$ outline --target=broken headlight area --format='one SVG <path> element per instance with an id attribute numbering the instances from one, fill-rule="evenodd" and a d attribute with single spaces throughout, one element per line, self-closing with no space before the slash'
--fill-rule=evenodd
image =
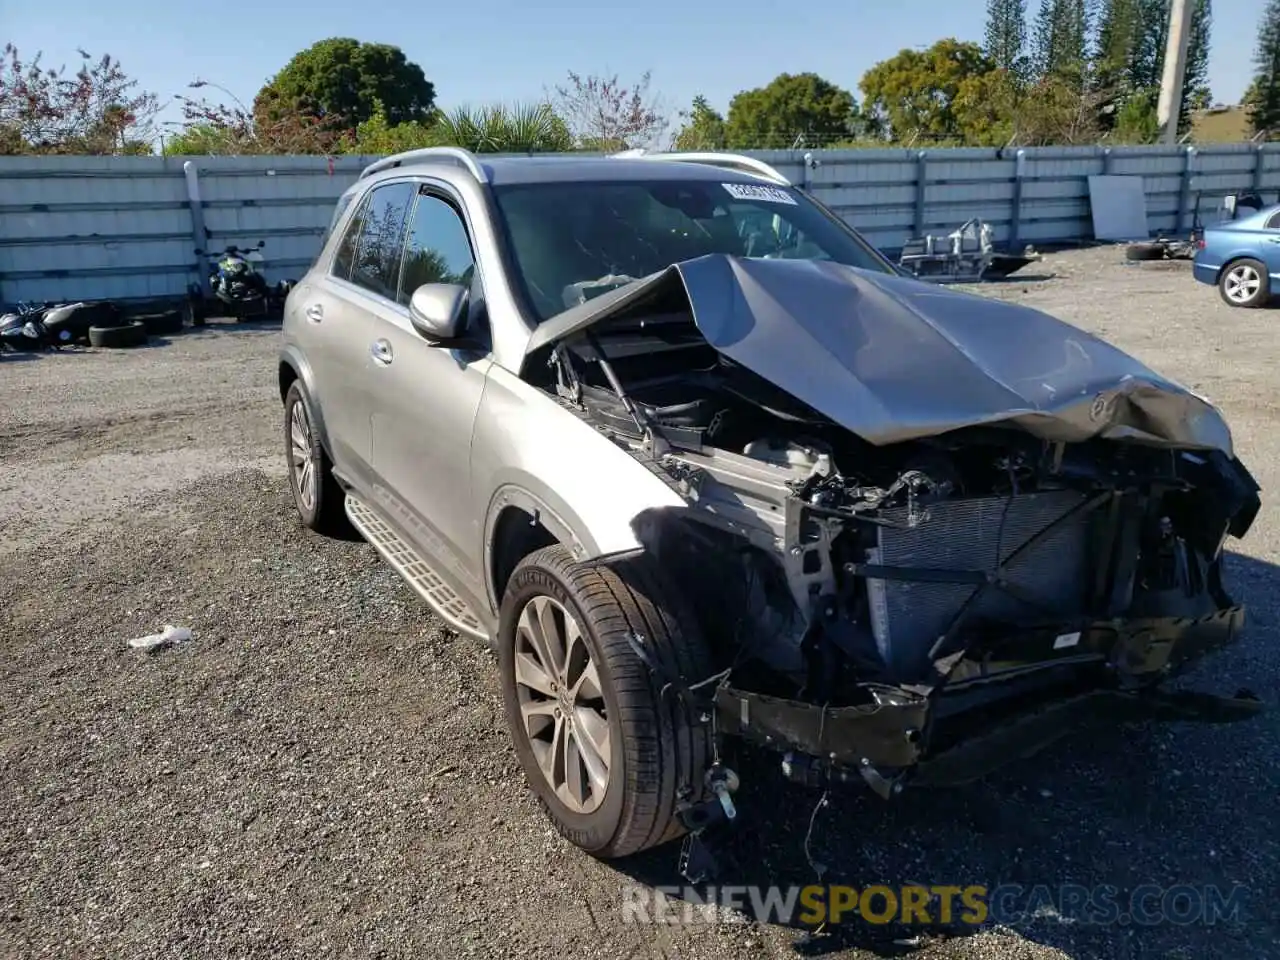
<path id="1" fill-rule="evenodd" d="M 639 534 L 701 610 L 701 628 L 730 674 L 715 692 L 716 728 L 790 755 L 784 769 L 798 780 L 824 777 L 865 782 L 886 796 L 910 780 L 939 783 L 968 780 L 1096 719 L 1171 718 L 1223 721 L 1251 716 L 1258 705 L 1249 695 L 1220 700 L 1172 697 L 1155 688 L 1186 662 L 1237 637 L 1245 612 L 1227 593 L 1222 576 L 1224 541 L 1246 532 L 1258 507 L 1257 486 L 1238 462 L 1219 452 L 1163 450 L 1101 441 L 1077 446 L 1029 442 L 1000 431 L 876 452 L 894 464 L 890 479 L 845 475 L 839 451 L 809 438 L 786 445 L 771 440 L 748 443 L 741 453 L 669 446 L 659 461 L 691 504 L 682 516 L 641 518 Z"/>
<path id="2" fill-rule="evenodd" d="M 718 686 L 705 689 L 718 732 L 743 736 L 790 755 L 790 769 L 864 780 L 885 794 L 914 776 L 943 780 L 1037 748 L 1084 717 L 1149 715 L 1233 719 L 1255 710 L 1249 696 L 1182 708 L 1154 688 L 1186 661 L 1237 636 L 1244 616 L 1223 585 L 1223 547 L 1228 537 L 1244 537 L 1259 510 L 1258 485 L 1231 451 L 1229 433 L 1212 408 L 1169 384 L 1154 386 L 1140 403 L 1127 374 L 1111 386 L 1092 380 L 1077 391 L 1097 398 L 1091 411 L 1064 401 L 1055 413 L 997 409 L 949 423 L 932 408 L 937 432 L 879 430 L 873 444 L 855 427 L 875 421 L 828 397 L 827 414 L 804 402 L 803 368 L 779 375 L 759 346 L 750 363 L 775 373 L 772 380 L 723 352 L 737 348 L 719 327 L 725 350 L 714 348 L 673 287 L 637 314 L 609 316 L 550 345 L 537 383 L 668 482 L 688 506 L 635 517 L 636 536 L 688 596 L 721 675 Z M 856 388 L 903 423 L 922 422 L 913 387 L 891 371 L 865 370 L 837 344 L 813 362 L 837 357 Z M 918 388 L 937 405 L 948 385 L 928 382 Z M 793 334 L 808 344 L 837 334 L 804 328 Z M 1085 349 L 1066 334 L 1068 353 Z"/>

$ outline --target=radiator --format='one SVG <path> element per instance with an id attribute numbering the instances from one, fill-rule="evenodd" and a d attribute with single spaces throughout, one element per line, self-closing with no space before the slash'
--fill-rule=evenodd
<path id="1" fill-rule="evenodd" d="M 1015 496 L 952 500 L 929 505 L 930 518 L 916 527 L 881 527 L 877 548 L 869 552 L 868 563 L 893 566 L 990 571 L 995 568 L 998 539 L 1003 561 L 1032 537 L 1082 503 L 1086 496 L 1073 491 L 1053 491 Z M 1006 579 L 1047 609 L 1040 611 L 991 586 L 971 610 L 974 617 L 1007 622 L 1036 622 L 1058 613 L 1065 617 L 1078 614 L 1087 590 L 1089 570 L 1090 511 L 1083 511 L 1068 519 L 1017 558 L 1006 570 Z M 977 587 L 966 584 L 946 584 L 868 579 L 872 630 L 881 656 L 893 677 L 902 681 L 928 676 L 929 651 Z M 906 507 L 881 511 L 885 520 L 906 524 Z M 999 534 L 1003 515 L 1003 536 Z"/>

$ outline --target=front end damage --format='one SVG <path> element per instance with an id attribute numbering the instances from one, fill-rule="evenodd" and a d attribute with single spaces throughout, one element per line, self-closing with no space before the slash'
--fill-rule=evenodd
<path id="1" fill-rule="evenodd" d="M 636 536 L 691 601 L 720 672 L 713 678 L 671 678 L 702 705 L 717 734 L 738 736 L 781 753 L 786 775 L 805 782 L 857 781 L 889 797 L 909 784 L 962 783 L 1097 720 L 1156 718 L 1221 722 L 1251 717 L 1261 704 L 1245 690 L 1229 698 L 1160 689 L 1181 666 L 1239 636 L 1245 615 L 1223 583 L 1223 544 L 1246 534 L 1259 509 L 1258 485 L 1231 450 L 1230 434 L 1214 407 L 1100 341 L 1037 312 L 837 266 L 708 258 L 687 263 L 570 311 L 535 334 L 526 375 L 666 481 L 688 505 L 636 517 Z"/>

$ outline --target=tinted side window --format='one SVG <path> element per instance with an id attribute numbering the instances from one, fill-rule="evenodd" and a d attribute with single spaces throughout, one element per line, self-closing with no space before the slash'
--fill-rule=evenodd
<path id="1" fill-rule="evenodd" d="M 1277 212 L 1270 217 L 1266 222 L 1265 227 L 1267 229 L 1275 229 L 1280 228 L 1280 212 Z"/>
<path id="2" fill-rule="evenodd" d="M 318 253 L 323 250 L 342 216 L 354 199 L 355 193 L 347 193 L 339 198 L 329 223 L 321 235 Z"/>
<path id="3" fill-rule="evenodd" d="M 409 232 L 397 300 L 402 304 L 408 304 L 414 290 L 426 283 L 454 283 L 470 286 L 474 272 L 474 258 L 464 224 L 455 209 L 442 199 L 424 192 L 419 195 Z"/>
<path id="4" fill-rule="evenodd" d="M 351 277 L 352 282 L 389 299 L 395 298 L 407 214 L 414 195 L 414 184 L 404 182 L 374 188 L 364 212 L 359 247 Z"/>
<path id="5" fill-rule="evenodd" d="M 358 246 L 359 238 L 363 227 L 364 215 L 368 205 L 365 201 L 354 215 L 348 225 L 334 256 L 331 271 L 332 275 L 345 280 L 350 280 Z"/>

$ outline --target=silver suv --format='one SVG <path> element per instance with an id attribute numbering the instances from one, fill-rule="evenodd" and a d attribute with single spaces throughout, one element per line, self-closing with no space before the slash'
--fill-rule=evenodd
<path id="1" fill-rule="evenodd" d="M 831 211 L 762 162 L 723 154 L 486 159 L 442 147 L 375 162 L 341 198 L 318 260 L 288 297 L 279 372 L 292 490 L 303 524 L 320 532 L 352 525 L 451 627 L 494 646 L 513 743 L 532 787 L 565 837 L 598 856 L 619 856 L 735 819 L 738 782 L 725 749 L 742 740 L 779 752 L 784 775 L 807 783 L 864 782 L 887 798 L 909 785 L 969 780 L 1102 714 L 1233 721 L 1258 711 L 1252 694 L 1226 698 L 1160 689 L 1177 666 L 1238 635 L 1244 613 L 1223 588 L 1223 541 L 1245 534 L 1259 508 L 1258 487 L 1233 453 L 1230 431 L 1213 405 L 1095 338 L 1037 311 L 907 279 Z"/>

